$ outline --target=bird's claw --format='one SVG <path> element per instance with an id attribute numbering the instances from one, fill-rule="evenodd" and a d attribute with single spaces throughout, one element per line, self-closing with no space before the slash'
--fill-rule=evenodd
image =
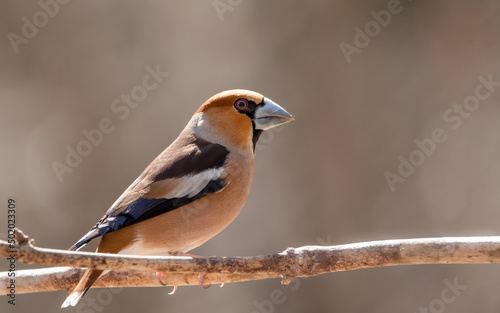
<path id="1" fill-rule="evenodd" d="M 204 278 L 205 272 L 200 272 L 198 276 L 198 281 L 200 286 L 204 289 L 208 289 L 211 285 L 212 284 L 205 285 L 204 282 Z"/>
<path id="2" fill-rule="evenodd" d="M 174 295 L 176 293 L 178 286 L 175 285 L 173 288 L 173 290 L 169 293 L 167 294 L 170 295 Z"/>
<path id="3" fill-rule="evenodd" d="M 200 272 L 198 276 L 198 281 L 200 286 L 204 289 L 208 289 L 211 285 L 212 284 L 205 285 L 204 280 L 204 275 L 207 273 L 205 272 Z M 201 256 L 191 254 L 187 253 L 181 253 L 181 256 L 186 256 L 194 258 L 200 258 Z M 210 256 L 213 257 L 217 257 L 215 256 Z"/>
<path id="4" fill-rule="evenodd" d="M 156 275 L 158 279 L 158 282 L 163 286 L 167 286 L 167 284 L 162 281 L 163 272 L 156 272 Z"/>
<path id="5" fill-rule="evenodd" d="M 162 280 L 163 272 L 156 272 L 156 275 L 160 284 L 163 286 L 167 286 L 169 284 L 164 283 Z M 167 294 L 171 295 L 175 294 L 177 290 L 178 286 L 174 285 L 173 290 L 169 293 Z"/>

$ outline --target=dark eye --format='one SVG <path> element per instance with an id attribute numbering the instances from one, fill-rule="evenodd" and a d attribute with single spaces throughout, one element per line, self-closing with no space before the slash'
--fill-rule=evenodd
<path id="1" fill-rule="evenodd" d="M 242 111 L 248 109 L 249 104 L 247 100 L 241 98 L 237 100 L 236 101 L 234 105 L 237 110 Z"/>

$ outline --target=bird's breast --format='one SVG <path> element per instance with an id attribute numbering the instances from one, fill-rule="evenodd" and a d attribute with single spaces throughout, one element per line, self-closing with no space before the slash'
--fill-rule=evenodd
<path id="1" fill-rule="evenodd" d="M 197 247 L 213 237 L 230 224 L 240 212 L 248 196 L 253 178 L 254 160 L 252 151 L 250 155 L 241 151 L 230 152 L 226 161 L 222 175 L 226 184 L 222 190 L 208 195 L 181 207 L 163 214 L 127 227 L 134 233 L 134 243 L 121 253 L 134 254 L 176 254 L 180 252 L 186 252 Z"/>

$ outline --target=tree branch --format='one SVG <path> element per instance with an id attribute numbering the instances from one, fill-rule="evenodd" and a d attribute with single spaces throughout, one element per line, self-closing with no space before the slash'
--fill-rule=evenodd
<path id="1" fill-rule="evenodd" d="M 431 264 L 467 264 L 500 263 L 500 236 L 411 239 L 378 241 L 332 246 L 307 246 L 299 248 L 289 248 L 280 253 L 264 256 L 240 257 L 205 257 L 201 258 L 181 257 L 134 256 L 81 252 L 39 248 L 16 228 L 16 243 L 11 245 L 7 242 L 0 240 L 0 255 L 7 257 L 15 255 L 16 260 L 28 264 L 42 264 L 56 266 L 68 266 L 111 270 L 96 282 L 95 287 L 132 287 L 161 286 L 154 272 L 164 271 L 163 282 L 169 285 L 198 285 L 198 272 L 205 272 L 205 283 L 224 283 L 274 278 L 283 278 L 282 283 L 287 284 L 295 277 L 305 277 L 334 272 L 376 267 L 404 265 Z M 75 268 L 47 268 L 45 269 L 15 271 L 16 293 L 27 293 L 58 290 L 72 288 L 83 274 L 83 269 Z M 10 278 L 7 272 L 1 272 L 0 277 L 0 292 L 6 295 L 9 291 Z"/>

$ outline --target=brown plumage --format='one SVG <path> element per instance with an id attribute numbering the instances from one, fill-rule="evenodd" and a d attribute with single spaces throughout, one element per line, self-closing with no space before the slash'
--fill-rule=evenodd
<path id="1" fill-rule="evenodd" d="M 293 120 L 290 114 L 270 100 L 255 92 L 244 90 L 230 90 L 216 95 L 208 100 L 199 108 L 176 140 L 158 156 L 117 200 L 95 226 L 70 249 L 79 249 L 95 237 L 103 236 L 96 251 L 107 253 L 145 254 L 156 255 L 179 255 L 199 246 L 220 232 L 233 221 L 243 207 L 249 193 L 254 171 L 254 147 L 262 131 Z M 88 269 L 78 284 L 64 302 L 63 307 L 76 304 L 103 272 L 99 270 Z"/>

